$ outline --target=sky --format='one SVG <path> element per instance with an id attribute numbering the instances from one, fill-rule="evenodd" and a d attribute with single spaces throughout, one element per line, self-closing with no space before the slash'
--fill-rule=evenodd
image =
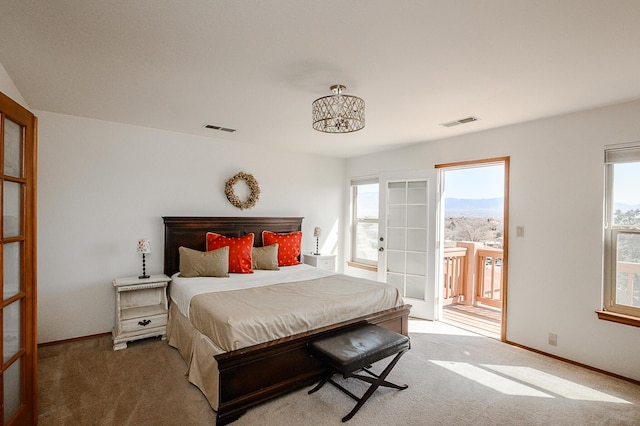
<path id="1" fill-rule="evenodd" d="M 445 185 L 445 198 L 458 198 L 477 199 L 502 197 L 504 193 L 503 183 L 504 173 L 504 166 L 488 166 L 451 170 L 446 170 L 444 179 Z M 636 205 L 640 204 L 640 163 L 615 163 L 614 190 L 615 202 Z"/>
<path id="2" fill-rule="evenodd" d="M 614 201 L 618 203 L 623 203 L 631 205 L 635 205 L 640 204 L 640 163 L 633 162 L 631 163 L 619 163 L 615 164 L 614 173 Z"/>
<path id="3" fill-rule="evenodd" d="M 445 198 L 485 199 L 488 198 L 498 198 L 504 196 L 504 165 L 493 166 L 487 166 L 450 170 L 446 170 L 444 175 L 445 193 Z"/>

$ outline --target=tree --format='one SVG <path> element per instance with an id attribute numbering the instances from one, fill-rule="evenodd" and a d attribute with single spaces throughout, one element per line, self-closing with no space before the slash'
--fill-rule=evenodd
<path id="1" fill-rule="evenodd" d="M 445 239 L 452 241 L 466 241 L 477 242 L 498 241 L 502 241 L 502 221 L 496 219 L 484 217 L 478 217 L 458 216 L 456 217 L 447 217 L 445 228 Z"/>
<path id="2" fill-rule="evenodd" d="M 640 209 L 629 210 L 625 212 L 623 212 L 619 209 L 614 212 L 614 226 L 640 226 Z"/>

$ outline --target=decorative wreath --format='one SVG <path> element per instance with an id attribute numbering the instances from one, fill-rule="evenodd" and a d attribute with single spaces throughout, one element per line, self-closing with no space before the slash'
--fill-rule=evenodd
<path id="1" fill-rule="evenodd" d="M 251 208 L 258 201 L 260 193 L 260 189 L 257 181 L 250 173 L 240 172 L 225 182 L 225 194 L 230 203 L 241 210 Z M 234 194 L 234 186 L 239 180 L 244 180 L 250 189 L 251 193 L 246 200 L 242 201 Z"/>

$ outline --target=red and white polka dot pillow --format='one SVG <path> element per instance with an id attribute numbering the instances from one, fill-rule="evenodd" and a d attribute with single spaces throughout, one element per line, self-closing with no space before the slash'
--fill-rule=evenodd
<path id="1" fill-rule="evenodd" d="M 251 233 L 241 237 L 227 237 L 216 233 L 208 232 L 206 235 L 206 250 L 209 251 L 228 246 L 229 248 L 229 267 L 228 271 L 231 273 L 253 273 L 252 264 L 252 249 L 255 235 Z"/>
<path id="2" fill-rule="evenodd" d="M 302 232 L 299 231 L 285 234 L 281 234 L 269 231 L 263 231 L 262 234 L 263 246 L 267 246 L 273 244 L 279 244 L 278 249 L 278 266 L 290 266 L 300 264 L 299 258 L 301 251 Z"/>

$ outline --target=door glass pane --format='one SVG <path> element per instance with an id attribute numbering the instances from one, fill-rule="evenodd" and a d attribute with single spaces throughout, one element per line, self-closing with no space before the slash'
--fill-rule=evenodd
<path id="1" fill-rule="evenodd" d="M 426 295 L 425 276 L 416 276 L 406 275 L 406 297 L 418 299 L 425 300 Z"/>
<path id="2" fill-rule="evenodd" d="M 387 222 L 389 227 L 402 227 L 406 226 L 406 208 L 404 204 L 399 206 L 388 206 L 388 218 Z"/>
<path id="3" fill-rule="evenodd" d="M 388 185 L 388 189 L 387 204 L 406 204 L 406 186 L 405 182 L 389 182 Z"/>
<path id="4" fill-rule="evenodd" d="M 12 182 L 4 181 L 4 188 L 3 221 L 4 229 L 3 234 L 5 238 L 19 236 L 21 228 L 20 218 L 21 204 L 21 194 L 22 184 Z"/>
<path id="5" fill-rule="evenodd" d="M 426 181 L 414 181 L 408 183 L 408 189 L 407 204 L 426 204 L 427 200 L 427 190 Z"/>
<path id="6" fill-rule="evenodd" d="M 394 250 L 404 250 L 406 246 L 405 241 L 405 236 L 406 232 L 404 228 L 392 228 L 387 231 L 387 249 Z"/>
<path id="7" fill-rule="evenodd" d="M 21 311 L 21 299 L 3 309 L 3 339 L 4 345 L 3 358 L 3 362 L 6 362 L 21 349 L 21 319 L 20 315 Z"/>
<path id="8" fill-rule="evenodd" d="M 5 119 L 4 142 L 4 174 L 13 177 L 22 177 L 22 151 L 23 153 L 22 144 L 22 127 L 18 124 L 8 119 Z"/>
<path id="9" fill-rule="evenodd" d="M 414 251 L 427 252 L 427 229 L 408 229 L 407 250 Z"/>
<path id="10" fill-rule="evenodd" d="M 22 383 L 21 376 L 22 358 L 18 358 L 3 374 L 4 390 L 4 424 L 7 424 L 20 407 L 22 403 L 21 399 L 22 391 Z"/>
<path id="11" fill-rule="evenodd" d="M 424 253 L 406 252 L 406 271 L 408 274 L 419 275 L 426 275 L 426 261 Z M 422 280 L 423 284 L 424 284 L 424 279 Z"/>
<path id="12" fill-rule="evenodd" d="M 427 215 L 427 209 L 426 205 L 408 205 L 407 208 L 407 226 L 417 228 L 426 228 L 428 216 Z"/>
<path id="13" fill-rule="evenodd" d="M 14 242 L 16 243 L 5 244 L 3 248 L 3 278 L 4 282 L 3 293 L 3 301 L 13 296 L 19 292 L 21 280 L 20 279 L 20 264 L 21 242 Z"/>
<path id="14" fill-rule="evenodd" d="M 388 273 L 386 282 L 390 285 L 391 285 L 397 288 L 400 292 L 400 294 L 404 295 L 404 275 L 400 274 Z"/>
<path id="15" fill-rule="evenodd" d="M 640 234 L 632 233 L 618 233 L 616 248 L 616 304 L 625 305 L 635 307 L 640 307 Z"/>
<path id="16" fill-rule="evenodd" d="M 387 250 L 387 268 L 389 272 L 404 273 L 405 271 L 405 257 L 404 252 L 400 251 L 395 251 Z"/>

